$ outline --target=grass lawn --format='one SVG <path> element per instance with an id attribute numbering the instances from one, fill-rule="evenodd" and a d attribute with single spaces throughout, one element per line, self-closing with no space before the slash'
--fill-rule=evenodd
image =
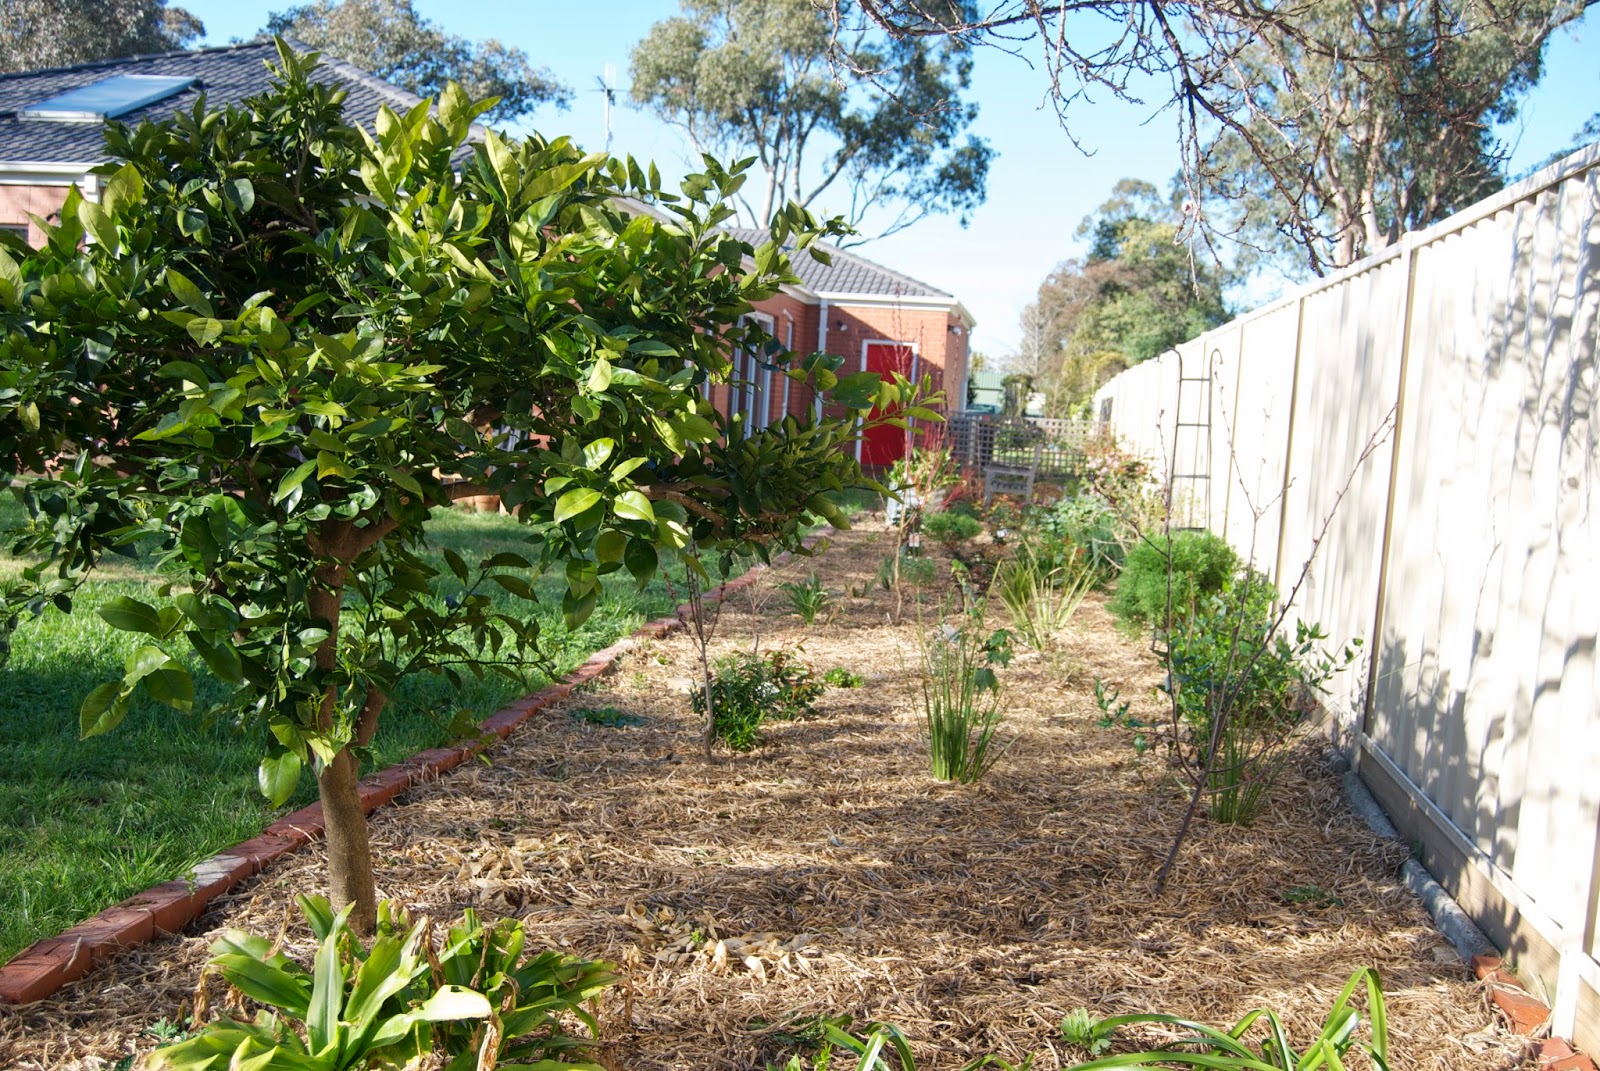
<path id="1" fill-rule="evenodd" d="M 52 609 L 18 627 L 0 698 L 0 939 L 0 963 L 39 938 L 50 936 L 147 886 L 181 876 L 200 859 L 256 833 L 275 816 L 254 785 L 260 737 L 142 700 L 112 733 L 79 741 L 77 711 L 84 696 L 96 685 L 119 676 L 124 657 L 143 637 L 109 628 L 93 610 L 120 594 L 160 604 L 154 590 L 160 579 L 146 562 L 116 563 L 80 591 L 70 617 Z M 481 719 L 524 691 L 515 682 L 494 674 L 456 690 L 443 678 L 411 678 L 386 712 L 374 744 L 378 768 L 448 740 L 443 727 L 462 708 Z M 538 609 L 547 650 L 563 672 L 647 619 L 665 613 L 678 601 L 659 578 L 641 593 L 625 573 L 608 579 L 605 595 L 588 623 L 571 633 L 560 625 L 560 577 L 539 581 L 538 592 L 549 596 Z M 502 550 L 526 549 L 520 526 L 510 517 L 449 511 L 430 523 L 434 553 L 449 547 L 471 562 Z M 224 688 L 194 659 L 197 711 L 205 710 Z M 10 495 L 0 495 L 0 530 L 20 521 L 20 509 Z M 315 783 L 306 776 L 291 810 L 315 799 Z M 525 613 L 527 604 L 504 595 L 506 610 Z M 0 570 L 17 568 L 17 562 L 0 555 Z"/>

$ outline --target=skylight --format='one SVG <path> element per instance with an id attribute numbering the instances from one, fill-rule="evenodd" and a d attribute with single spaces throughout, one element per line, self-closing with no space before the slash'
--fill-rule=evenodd
<path id="1" fill-rule="evenodd" d="M 19 110 L 18 118 L 73 123 L 98 123 L 136 110 L 171 96 L 194 84 L 195 77 L 138 75 L 119 75 L 62 93 Z"/>

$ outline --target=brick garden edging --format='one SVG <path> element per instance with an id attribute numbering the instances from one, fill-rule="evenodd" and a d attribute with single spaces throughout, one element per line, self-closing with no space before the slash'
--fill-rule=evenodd
<path id="1" fill-rule="evenodd" d="M 265 869 L 267 865 L 321 837 L 326 829 L 320 803 L 314 803 L 268 825 L 259 835 L 209 857 L 195 867 L 193 881 L 171 881 L 151 887 L 52 938 L 41 939 L 0 967 L 0 1003 L 19 1004 L 40 1000 L 82 977 L 117 952 L 179 931 L 202 915 L 215 898 Z M 607 672 L 618 659 L 647 639 L 660 638 L 682 627 L 691 610 L 687 603 L 679 605 L 672 616 L 650 620 L 630 635 L 594 653 L 559 682 L 507 705 L 482 722 L 482 735 L 471 744 L 425 750 L 362 780 L 360 787 L 363 810 L 368 814 L 414 785 L 433 780 L 506 737 L 522 722 Z M 768 567 L 758 564 L 706 595 L 709 601 L 752 584 Z M 803 547 L 814 547 L 821 535 L 804 539 Z M 774 557 L 774 566 L 787 562 L 789 553 Z"/>

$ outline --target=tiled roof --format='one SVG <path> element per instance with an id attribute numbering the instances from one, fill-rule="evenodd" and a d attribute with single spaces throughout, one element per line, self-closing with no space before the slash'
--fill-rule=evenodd
<path id="1" fill-rule="evenodd" d="M 232 46 L 114 59 L 60 68 L 0 75 L 0 171 L 6 163 L 95 164 L 106 159 L 101 124 L 17 119 L 18 110 L 64 92 L 119 75 L 179 75 L 199 79 L 194 86 L 118 118 L 129 125 L 142 120 L 161 119 L 191 108 L 201 92 L 213 108 L 235 103 L 268 89 L 271 77 L 264 63 L 276 60 L 276 49 L 269 38 Z M 382 103 L 403 112 L 420 99 L 351 65 L 325 55 L 311 77 L 317 82 L 341 84 L 347 91 L 345 115 L 370 129 Z"/>
<path id="2" fill-rule="evenodd" d="M 831 254 L 831 265 L 813 259 L 807 251 L 791 256 L 792 267 L 807 288 L 818 293 L 847 293 L 878 297 L 903 297 L 953 299 L 948 293 L 862 257 L 827 243 L 817 242 L 817 246 Z M 768 240 L 770 236 L 763 228 L 727 228 L 731 234 L 754 247 Z"/>

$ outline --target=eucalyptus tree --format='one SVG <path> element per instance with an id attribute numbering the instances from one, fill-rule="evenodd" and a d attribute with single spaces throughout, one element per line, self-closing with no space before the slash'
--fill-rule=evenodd
<path id="1" fill-rule="evenodd" d="M 845 448 L 872 407 L 917 406 L 914 386 L 863 374 L 836 378 L 834 358 L 790 355 L 742 314 L 792 276 L 784 252 L 832 231 L 796 207 L 775 214 L 771 241 L 752 250 L 721 230 L 744 173 L 709 162 L 671 193 L 650 167 L 575 150 L 567 140 L 466 140 L 485 108 L 454 85 L 403 115 L 384 110 L 371 135 L 342 118 L 342 91 L 309 79 L 315 59 L 280 45 L 273 89 L 243 105 L 108 131 L 101 201 L 71 195 L 42 249 L 0 248 L 0 447 L 28 516 L 11 543 L 32 562 L 5 590 L 11 606 L 71 612 L 74 592 L 109 552 L 159 547 L 166 602 L 116 598 L 99 611 L 111 626 L 142 635 L 121 676 L 94 689 L 81 704 L 83 734 L 111 731 L 138 694 L 187 712 L 195 707 L 190 658 L 233 687 L 220 715 L 260 735 L 260 787 L 277 803 L 311 770 L 327 819 L 331 895 L 369 927 L 375 911 L 372 865 L 358 789 L 361 757 L 398 682 L 409 674 L 508 671 L 539 657 L 536 623 L 494 608 L 491 586 L 531 601 L 536 571 L 559 570 L 568 626 L 589 616 L 603 575 L 623 570 L 645 583 L 667 559 L 701 571 L 701 555 L 760 557 L 797 544 L 810 517 L 842 521 L 829 492 L 870 483 Z M 729 378 L 735 347 L 828 394 L 826 412 L 738 435 L 707 401 L 709 384 Z M 465 595 L 441 598 L 441 574 L 421 557 L 430 509 L 483 493 L 496 494 L 526 526 L 528 550 L 471 561 L 446 549 L 443 559 Z"/>
<path id="2" fill-rule="evenodd" d="M 765 180 L 744 208 L 748 222 L 761 227 L 787 199 L 812 209 L 842 212 L 852 226 L 872 226 L 871 238 L 894 233 L 932 214 L 957 214 L 962 220 L 984 200 L 992 149 L 969 132 L 978 108 L 962 98 L 970 83 L 971 57 L 959 42 L 890 37 L 867 23 L 843 29 L 831 26 L 825 12 L 810 0 L 682 0 L 683 14 L 657 23 L 632 52 L 632 99 L 685 131 L 698 151 L 755 156 Z"/>
<path id="3" fill-rule="evenodd" d="M 1437 219 L 1500 183 L 1503 154 L 1492 138 L 1493 124 L 1513 115 L 1519 97 L 1537 78 L 1544 46 L 1555 31 L 1580 16 L 1596 0 L 1202 0 L 1182 5 L 1144 0 L 821 0 L 842 42 L 870 25 L 898 41 L 955 41 L 967 47 L 987 45 L 1027 57 L 1040 72 L 1044 92 L 1071 137 L 1078 107 L 1112 97 L 1173 116 L 1190 206 L 1189 224 L 1203 234 L 1233 234 L 1273 252 L 1289 249 L 1315 273 L 1337 267 L 1393 241 L 1402 230 Z M 841 45 L 835 61 L 849 67 L 849 51 Z"/>
<path id="4" fill-rule="evenodd" d="M 166 0 L 5 0 L 0 5 L 0 72 L 26 71 L 184 48 L 204 34 L 204 27 L 196 17 L 181 7 L 167 5 Z"/>
<path id="5" fill-rule="evenodd" d="M 572 94 L 548 69 L 534 66 L 524 51 L 492 38 L 475 42 L 451 33 L 417 13 L 411 0 L 316 0 L 270 14 L 264 32 L 287 35 L 311 47 L 335 55 L 380 78 L 424 97 L 439 94 L 451 80 L 461 84 L 471 98 L 498 97 L 484 115 L 488 121 L 507 122 L 523 117 L 543 103 L 567 106 Z"/>

